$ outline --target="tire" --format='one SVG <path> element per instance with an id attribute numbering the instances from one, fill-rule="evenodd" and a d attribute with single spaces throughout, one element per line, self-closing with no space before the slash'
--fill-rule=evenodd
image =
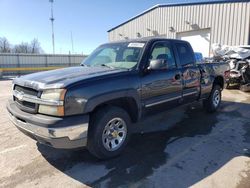
<path id="1" fill-rule="evenodd" d="M 212 113 L 216 111 L 219 107 L 221 102 L 221 87 L 218 85 L 214 85 L 210 94 L 209 98 L 203 101 L 203 106 L 207 112 Z"/>
<path id="2" fill-rule="evenodd" d="M 96 112 L 91 118 L 89 131 L 88 134 L 88 142 L 87 147 L 91 154 L 100 159 L 105 159 L 112 158 L 119 155 L 125 147 L 129 139 L 130 133 L 131 119 L 127 112 L 121 108 L 112 106 L 107 106 L 109 107 L 104 107 Z"/>

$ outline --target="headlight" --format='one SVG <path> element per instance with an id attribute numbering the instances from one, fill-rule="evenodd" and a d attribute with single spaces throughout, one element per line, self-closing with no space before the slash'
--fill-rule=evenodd
<path id="1" fill-rule="evenodd" d="M 41 96 L 41 99 L 55 100 L 57 101 L 64 100 L 64 98 L 66 91 L 65 89 L 54 89 L 50 90 L 44 90 Z"/>
<path id="2" fill-rule="evenodd" d="M 44 90 L 41 96 L 41 99 L 53 101 L 64 101 L 64 98 L 66 91 L 65 89 L 53 89 L 51 90 Z M 62 105 L 58 106 L 46 105 L 41 105 L 43 104 L 39 105 L 39 109 L 38 112 L 42 114 L 45 114 L 57 116 L 64 116 L 64 106 Z"/>

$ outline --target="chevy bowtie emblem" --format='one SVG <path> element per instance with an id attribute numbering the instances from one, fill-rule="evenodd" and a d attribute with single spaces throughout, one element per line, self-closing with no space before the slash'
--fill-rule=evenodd
<path id="1" fill-rule="evenodd" d="M 16 92 L 16 97 L 19 101 L 23 101 L 24 93 L 25 92 L 20 91 L 22 92 Z"/>

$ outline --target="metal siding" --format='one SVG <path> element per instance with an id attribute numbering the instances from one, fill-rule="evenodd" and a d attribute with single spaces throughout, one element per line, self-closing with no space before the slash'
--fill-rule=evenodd
<path id="1" fill-rule="evenodd" d="M 166 34 L 165 33 L 167 26 L 167 21 L 168 23 L 167 18 L 168 20 L 167 16 L 167 12 L 165 11 L 164 10 L 164 9 L 161 9 L 163 18 L 164 18 L 164 21 L 162 34 Z"/>
<path id="2" fill-rule="evenodd" d="M 187 19 L 187 21 L 192 20 L 192 15 L 193 13 L 192 6 L 188 6 L 188 9 L 186 15 L 187 13 L 186 19 L 183 21 L 185 22 Z M 186 31 L 190 30 L 190 25 L 186 24 L 187 23 L 183 23 L 185 24 L 186 27 L 184 31 Z"/>
<path id="3" fill-rule="evenodd" d="M 230 27 L 230 18 L 229 14 L 230 16 L 230 10 L 231 12 L 230 8 L 230 4 L 226 4 L 225 7 L 226 5 L 226 12 L 227 10 L 225 20 L 223 27 L 225 29 L 223 30 L 224 34 L 223 33 L 224 37 L 224 43 L 222 44 L 226 44 L 228 40 L 230 31 L 229 29 Z"/>
<path id="4" fill-rule="evenodd" d="M 240 32 L 240 38 L 239 42 L 240 44 L 243 43 L 244 39 L 244 34 L 241 33 L 243 29 L 244 32 L 245 24 L 244 25 L 246 18 L 244 16 L 246 12 L 245 11 L 245 4 L 241 4 L 241 9 L 242 13 L 241 14 L 241 18 L 239 19 L 243 20 L 241 22 L 241 26 L 242 30 Z"/>
<path id="5" fill-rule="evenodd" d="M 144 37 L 153 35 L 153 30 L 157 30 L 159 34 L 165 36 L 169 38 L 175 38 L 178 32 L 192 31 L 192 27 L 184 22 L 187 20 L 194 24 L 198 24 L 199 28 L 202 29 L 211 28 L 211 43 L 218 43 L 230 45 L 248 44 L 249 40 L 250 8 L 250 2 L 228 2 L 224 3 L 205 4 L 193 5 L 186 5 L 178 6 L 160 7 L 156 8 L 148 12 L 109 32 L 109 40 L 114 41 L 124 39 L 124 36 L 131 38 L 137 38 L 136 33 L 138 32 Z M 170 32 L 168 27 L 174 27 L 175 32 Z M 124 34 L 123 38 L 119 36 L 119 33 Z M 146 28 L 152 29 L 150 33 Z"/>
<path id="6" fill-rule="evenodd" d="M 214 19 L 213 22 L 214 25 L 213 28 L 217 28 L 217 31 L 215 32 L 214 33 L 214 41 L 218 42 L 219 44 L 218 38 L 218 33 L 219 35 L 218 31 L 219 32 L 218 30 L 219 28 L 218 27 L 219 21 L 218 23 L 219 20 L 218 19 Z M 219 12 L 219 8 L 217 4 L 216 6 L 215 4 L 213 17 L 218 18 L 219 16 L 218 17 Z"/>
<path id="7" fill-rule="evenodd" d="M 35 72 L 39 71 L 39 68 L 37 71 L 35 70 L 31 71 L 29 70 L 17 71 L 19 70 L 4 71 L 5 68 L 31 68 L 52 67 L 62 67 L 75 66 L 79 66 L 80 64 L 86 56 L 78 55 L 57 55 L 37 54 L 14 54 L 0 53 L 0 69 L 4 69 L 3 70 L 4 75 L 12 75 L 25 74 Z"/>
<path id="8" fill-rule="evenodd" d="M 169 27 L 173 26 L 174 22 L 174 9 L 172 8 L 169 9 L 170 13 L 170 23 Z M 172 38 L 173 38 L 172 34 L 173 35 L 172 33 L 174 32 L 171 32 L 165 31 L 169 33 L 169 37 Z"/>
<path id="9" fill-rule="evenodd" d="M 241 17 L 242 13 L 241 15 L 242 10 L 242 6 L 241 5 L 243 4 L 236 3 L 238 4 L 237 7 L 237 26 L 235 27 L 236 29 L 236 33 L 235 44 L 238 44 L 240 41 L 241 34 L 241 30 L 238 28 L 241 28 Z"/>
<path id="10" fill-rule="evenodd" d="M 228 45 L 232 45 L 232 41 L 233 37 L 232 39 L 233 32 L 234 22 L 234 7 L 231 3 L 230 8 L 230 16 L 231 14 L 230 19 L 229 26 L 230 24 L 229 33 L 228 42 L 227 40 Z"/>
<path id="11" fill-rule="evenodd" d="M 248 33 L 248 35 L 244 35 L 244 41 L 245 43 L 250 45 L 250 3 L 247 3 L 246 7 L 245 5 L 246 9 L 246 15 L 245 17 L 246 19 L 245 24 L 246 22 L 244 33 Z"/>
<path id="12" fill-rule="evenodd" d="M 236 37 L 237 33 L 236 34 L 237 27 L 236 29 L 237 25 L 237 5 L 236 3 L 233 7 L 232 5 L 233 9 L 233 21 L 232 25 L 231 40 L 231 45 L 235 45 L 236 43 L 236 39 L 237 35 Z"/>
<path id="13" fill-rule="evenodd" d="M 221 38 L 222 32 L 222 22 L 221 24 L 219 19 L 216 20 L 218 20 L 217 23 L 218 23 L 217 28 L 218 29 L 217 34 L 217 39 L 218 43 L 222 43 L 222 36 Z M 218 4 L 217 9 L 218 19 L 219 17 L 222 21 L 223 19 L 223 10 L 222 8 L 223 4 Z"/>

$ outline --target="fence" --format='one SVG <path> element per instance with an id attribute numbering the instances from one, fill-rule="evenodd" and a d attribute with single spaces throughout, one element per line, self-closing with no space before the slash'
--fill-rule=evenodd
<path id="1" fill-rule="evenodd" d="M 87 56 L 81 55 L 63 55 L 41 54 L 18 54 L 0 53 L 0 73 L 1 75 L 1 71 L 3 76 L 13 76 L 26 74 L 41 71 L 55 69 L 66 67 L 75 66 L 79 66 L 80 64 Z"/>

